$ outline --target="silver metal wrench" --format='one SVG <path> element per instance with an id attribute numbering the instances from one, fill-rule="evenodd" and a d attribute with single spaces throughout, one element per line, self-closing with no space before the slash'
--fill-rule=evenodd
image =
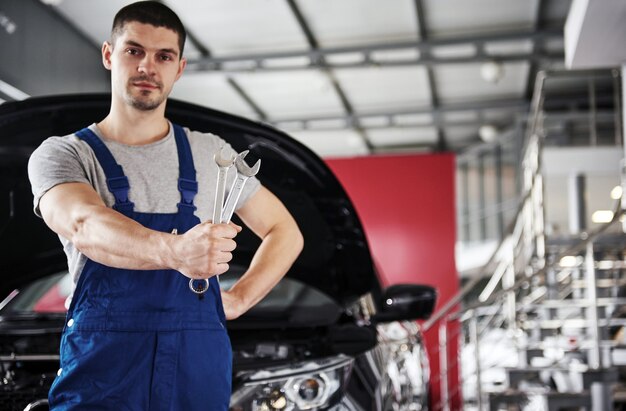
<path id="1" fill-rule="evenodd" d="M 237 170 L 237 177 L 233 183 L 224 207 L 221 217 L 221 223 L 229 223 L 231 219 L 240 196 L 246 182 L 250 177 L 254 176 L 259 172 L 261 160 L 257 161 L 254 166 L 249 167 L 244 160 L 249 151 L 247 150 L 240 153 L 235 159 L 234 163 Z"/>
<path id="2" fill-rule="evenodd" d="M 226 152 L 225 147 L 222 147 L 214 156 L 214 160 L 218 167 L 218 171 L 214 206 L 213 223 L 219 223 L 223 208 L 225 194 L 226 182 L 228 171 L 234 163 L 236 157 L 232 154 L 228 155 Z M 209 279 L 200 280 L 190 279 L 189 282 L 189 289 L 200 297 L 209 289 Z"/>
<path id="3" fill-rule="evenodd" d="M 223 209 L 226 185 L 227 174 L 230 167 L 234 164 L 236 156 L 232 154 L 229 157 L 226 153 L 225 147 L 222 147 L 219 152 L 214 155 L 214 159 L 219 169 L 218 171 L 216 189 L 214 206 L 213 221 L 216 224 L 222 222 L 220 221 Z"/>

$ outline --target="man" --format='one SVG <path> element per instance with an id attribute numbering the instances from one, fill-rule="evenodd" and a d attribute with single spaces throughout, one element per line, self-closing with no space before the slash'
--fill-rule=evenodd
<path id="1" fill-rule="evenodd" d="M 224 326 L 226 319 L 235 319 L 263 298 L 287 271 L 303 247 L 303 240 L 297 225 L 282 203 L 255 179 L 250 179 L 238 203 L 237 215 L 262 241 L 247 271 L 230 290 L 221 292 L 215 276 L 226 272 L 236 246 L 235 237 L 242 228 L 234 224 L 211 223 L 217 168 L 212 159 L 225 143 L 216 136 L 185 130 L 164 118 L 166 98 L 187 64 L 182 56 L 186 30 L 174 12 L 159 2 L 147 1 L 124 6 L 115 17 L 110 40 L 102 45 L 102 64 L 111 72 L 112 94 L 110 113 L 100 122 L 69 136 L 49 138 L 34 152 L 28 166 L 35 199 L 35 211 L 59 235 L 68 257 L 69 269 L 77 281 L 61 343 L 61 368 L 49 394 L 51 409 L 166 410 L 227 410 L 230 396 L 231 348 Z M 190 279 L 209 280 L 209 288 L 201 299 L 188 286 Z"/>

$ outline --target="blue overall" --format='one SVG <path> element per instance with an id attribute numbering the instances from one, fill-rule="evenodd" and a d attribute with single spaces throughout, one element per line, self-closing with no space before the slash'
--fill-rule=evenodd
<path id="1" fill-rule="evenodd" d="M 115 410 L 160 411 L 227 410 L 231 391 L 231 346 L 225 327 L 225 319 L 218 282 L 215 277 L 211 277 L 208 291 L 200 298 L 188 288 L 188 278 L 173 270 L 133 270 L 113 268 L 88 260 L 81 274 L 69 309 L 61 343 L 61 369 L 50 390 L 49 399 L 51 410 Z M 80 130 L 76 135 L 90 145 L 106 175 L 108 188 L 115 198 L 114 209 L 153 230 L 183 233 L 200 223 L 193 202 L 197 189 L 196 175 L 189 142 L 182 128 L 174 125 L 179 163 L 178 187 L 182 197 L 175 214 L 156 214 L 135 212 L 128 195 L 130 187 L 126 176 L 102 141 L 88 129 Z"/>

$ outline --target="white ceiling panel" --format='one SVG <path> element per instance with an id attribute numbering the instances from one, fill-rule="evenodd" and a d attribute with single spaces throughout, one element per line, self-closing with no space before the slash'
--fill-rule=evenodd
<path id="1" fill-rule="evenodd" d="M 468 57 L 474 56 L 476 53 L 476 47 L 472 44 L 458 44 L 460 45 L 443 46 L 439 46 L 431 48 L 431 53 L 436 57 L 443 59 L 449 58 Z"/>
<path id="2" fill-rule="evenodd" d="M 478 119 L 478 114 L 474 111 L 453 111 L 444 113 L 443 117 L 448 121 L 452 122 L 475 121 Z"/>
<path id="3" fill-rule="evenodd" d="M 334 72 L 355 111 L 362 113 L 398 109 L 408 109 L 430 105 L 431 97 L 427 75 L 424 67 L 389 67 L 384 68 L 336 69 Z"/>
<path id="4" fill-rule="evenodd" d="M 131 0 L 89 1 L 80 0 L 65 0 L 56 3 L 54 7 L 76 27 L 80 30 L 96 45 L 100 45 L 106 40 L 110 38 L 111 27 L 113 19 L 118 10 L 126 5 L 135 2 Z"/>
<path id="5" fill-rule="evenodd" d="M 195 34 L 200 42 L 216 56 L 221 56 L 241 54 L 254 54 L 275 51 L 302 50 L 308 48 L 304 35 L 286 1 L 282 0 L 213 0 L 209 1 L 197 0 L 188 0 L 177 2 L 171 0 L 167 3 L 177 12 L 187 28 Z"/>
<path id="6" fill-rule="evenodd" d="M 485 52 L 490 55 L 504 55 L 530 53 L 532 52 L 533 44 L 532 42 L 528 40 L 522 41 L 506 41 L 486 43 L 485 46 Z"/>
<path id="7" fill-rule="evenodd" d="M 487 82 L 480 75 L 481 63 L 458 65 L 439 65 L 434 70 L 434 75 L 440 100 L 445 103 L 452 102 L 460 102 L 479 99 L 486 100 L 499 98 L 518 97 L 523 97 L 527 81 L 529 66 L 527 62 L 509 63 L 503 65 L 504 72 L 502 78 L 496 83 Z"/>
<path id="8" fill-rule="evenodd" d="M 111 26 L 115 15 L 121 8 L 135 1 L 136 0 L 119 0 L 97 1 L 73 0 L 63 0 L 55 3 L 54 8 L 69 21 L 98 47 L 105 41 L 110 39 Z M 188 40 L 185 46 L 184 55 L 189 58 L 194 58 L 200 56 L 198 50 Z"/>
<path id="9" fill-rule="evenodd" d="M 298 70 L 286 72 L 272 72 L 240 73 L 232 76 L 258 106 L 272 119 L 282 120 L 306 116 L 332 116 L 343 115 L 344 111 L 338 96 L 329 79 L 324 73 L 312 70 Z"/>
<path id="10" fill-rule="evenodd" d="M 438 37 L 459 35 L 473 33 L 483 33 L 498 30 L 512 30 L 533 27 L 538 3 L 537 0 L 473 0 L 469 2 L 456 0 L 424 0 L 424 7 L 428 24 L 428 34 Z"/>
<path id="11" fill-rule="evenodd" d="M 421 113 L 417 114 L 406 114 L 398 115 L 394 116 L 394 121 L 396 125 L 402 126 L 419 125 L 423 125 L 432 124 L 433 118 L 431 114 Z"/>
<path id="12" fill-rule="evenodd" d="M 447 127 L 444 130 L 447 142 L 456 143 L 464 141 L 477 139 L 478 133 L 478 127 L 468 126 L 453 126 Z"/>
<path id="13" fill-rule="evenodd" d="M 342 157 L 364 155 L 368 154 L 368 150 L 362 138 L 354 130 L 339 130 L 317 131 L 306 130 L 291 133 L 292 136 L 307 146 L 322 157 Z"/>
<path id="14" fill-rule="evenodd" d="M 234 88 L 229 85 L 225 76 L 220 74 L 208 73 L 189 72 L 184 74 L 174 86 L 171 96 L 174 98 L 208 107 L 254 119 L 257 118 L 256 114 L 248 104 L 235 92 Z"/>
<path id="15" fill-rule="evenodd" d="M 393 128 L 369 130 L 366 132 L 370 141 L 374 146 L 379 147 L 399 145 L 409 145 L 432 144 L 437 141 L 437 130 L 433 127 L 409 127 L 405 128 Z"/>
<path id="16" fill-rule="evenodd" d="M 372 52 L 370 56 L 373 61 L 378 62 L 394 62 L 411 61 L 415 61 L 420 58 L 420 53 L 418 49 L 414 48 L 415 49 L 399 49 L 381 50 Z"/>
<path id="17" fill-rule="evenodd" d="M 387 0 L 383 3 L 379 0 L 298 0 L 297 3 L 320 45 L 324 47 L 331 47 L 414 40 L 418 38 L 416 15 L 413 0 Z"/>
<path id="18" fill-rule="evenodd" d="M 512 125 L 513 127 L 514 123 L 514 115 L 510 111 L 504 110 L 482 110 L 482 116 L 485 121 L 501 122 L 506 122 Z"/>

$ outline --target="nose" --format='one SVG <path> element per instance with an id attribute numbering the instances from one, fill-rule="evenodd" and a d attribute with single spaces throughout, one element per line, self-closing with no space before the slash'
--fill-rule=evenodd
<path id="1" fill-rule="evenodd" d="M 147 74 L 151 76 L 154 74 L 154 68 L 155 66 L 150 55 L 147 52 L 146 54 L 143 58 L 139 63 L 138 68 L 137 67 L 138 72 Z"/>

